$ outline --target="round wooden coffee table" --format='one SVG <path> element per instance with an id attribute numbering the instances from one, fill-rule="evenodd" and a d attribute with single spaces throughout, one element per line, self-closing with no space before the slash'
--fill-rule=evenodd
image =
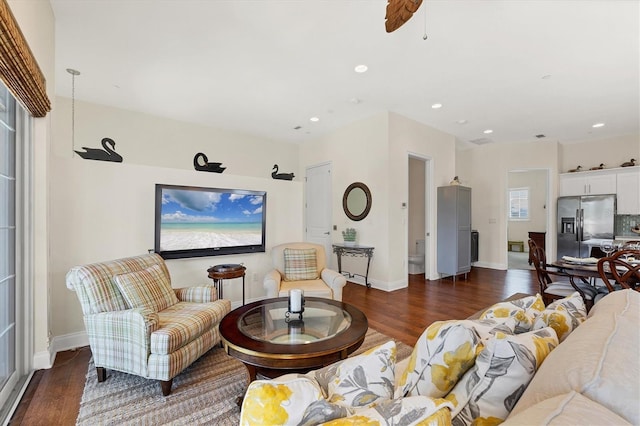
<path id="1" fill-rule="evenodd" d="M 346 303 L 322 298 L 306 297 L 304 309 L 301 320 L 296 313 L 287 317 L 288 298 L 266 299 L 237 308 L 225 316 L 219 326 L 223 344 L 227 353 L 243 362 L 247 366 L 253 381 L 258 373 L 266 377 L 273 377 L 292 372 L 305 372 L 322 367 L 345 358 L 361 346 L 368 328 L 367 318 L 360 310 Z"/>

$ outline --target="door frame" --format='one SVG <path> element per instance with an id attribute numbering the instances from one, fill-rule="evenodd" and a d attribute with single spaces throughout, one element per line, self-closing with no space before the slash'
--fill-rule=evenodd
<path id="1" fill-rule="evenodd" d="M 543 167 L 521 167 L 507 170 L 506 176 L 505 199 L 505 226 L 504 241 L 501 243 L 504 251 L 505 270 L 509 269 L 508 249 L 509 227 L 509 211 L 510 207 L 509 200 L 510 178 L 510 173 L 519 172 L 525 172 L 544 171 L 546 175 L 546 185 L 545 189 L 546 193 L 545 200 L 545 217 L 546 221 L 545 226 L 545 251 L 548 262 L 555 257 L 555 247 L 551 247 L 551 241 L 555 241 L 555 238 L 551 239 L 550 230 L 551 221 L 555 219 L 551 216 L 554 215 L 555 205 L 551 206 L 551 169 Z M 525 242 L 525 247 L 529 246 Z"/>
<path id="2" fill-rule="evenodd" d="M 406 176 L 407 200 L 409 192 L 409 160 L 413 158 L 424 162 L 425 170 L 424 176 L 425 202 L 424 210 L 425 212 L 424 222 L 425 236 L 425 280 L 437 279 L 437 273 L 435 277 L 431 276 L 436 269 L 435 260 L 435 254 L 436 250 L 434 234 L 434 223 L 436 200 L 434 199 L 435 193 L 433 186 L 433 157 L 410 151 L 408 150 L 406 160 Z M 408 231 L 408 209 L 405 218 L 404 243 L 405 249 L 404 262 L 404 274 L 408 277 L 408 261 L 409 251 L 408 242 L 409 238 Z"/>

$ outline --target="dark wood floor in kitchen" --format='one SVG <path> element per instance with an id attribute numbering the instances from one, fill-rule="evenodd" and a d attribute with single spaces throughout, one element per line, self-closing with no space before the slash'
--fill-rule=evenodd
<path id="1" fill-rule="evenodd" d="M 500 271 L 482 268 L 474 268 L 465 280 L 459 277 L 454 283 L 451 279 L 425 281 L 423 275 L 410 275 L 408 288 L 386 292 L 350 283 L 344 289 L 343 300 L 359 308 L 368 318 L 370 327 L 412 346 L 427 326 L 434 321 L 465 318 L 490 305 L 517 293 L 535 294 L 538 290 L 534 270 L 516 270 Z M 76 350 L 58 353 L 53 368 L 36 372 L 9 425 L 75 425 L 91 352 L 87 346 Z"/>

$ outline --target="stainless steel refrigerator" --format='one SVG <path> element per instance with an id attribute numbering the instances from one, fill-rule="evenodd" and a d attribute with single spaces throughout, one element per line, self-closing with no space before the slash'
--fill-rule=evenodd
<path id="1" fill-rule="evenodd" d="M 582 258 L 591 256 L 591 247 L 600 245 L 588 240 L 599 239 L 614 239 L 614 222 L 616 210 L 616 195 L 590 195 L 588 196 L 577 196 L 559 197 L 557 205 L 557 258 L 559 259 L 563 256 L 582 257 Z"/>

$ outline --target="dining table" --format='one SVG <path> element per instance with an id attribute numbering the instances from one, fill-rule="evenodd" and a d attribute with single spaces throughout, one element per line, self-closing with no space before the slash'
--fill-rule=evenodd
<path id="1" fill-rule="evenodd" d="M 561 259 L 548 263 L 548 265 L 558 269 L 559 271 L 576 278 L 580 278 L 583 282 L 588 283 L 598 288 L 597 279 L 602 279 L 597 266 L 597 259 L 586 259 L 582 261 L 568 261 L 564 259 Z M 613 275 L 610 271 L 605 269 L 604 272 L 609 279 L 614 279 Z M 631 265 L 637 265 L 638 261 L 634 260 Z"/>
<path id="2" fill-rule="evenodd" d="M 597 266 L 597 262 L 571 262 L 560 259 L 555 261 L 548 263 L 548 265 L 558 269 L 558 270 L 567 274 L 575 277 L 586 278 L 600 278 Z"/>

